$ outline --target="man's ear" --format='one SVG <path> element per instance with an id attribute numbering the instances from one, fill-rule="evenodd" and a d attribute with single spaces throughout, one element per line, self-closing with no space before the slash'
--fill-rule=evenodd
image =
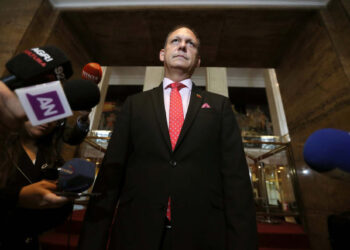
<path id="1" fill-rule="evenodd" d="M 201 59 L 202 58 L 198 57 L 198 61 L 196 66 L 197 68 L 200 67 Z"/>
<path id="2" fill-rule="evenodd" d="M 165 53 L 164 49 L 161 49 L 159 54 L 159 58 L 161 62 L 164 62 L 164 53 Z"/>

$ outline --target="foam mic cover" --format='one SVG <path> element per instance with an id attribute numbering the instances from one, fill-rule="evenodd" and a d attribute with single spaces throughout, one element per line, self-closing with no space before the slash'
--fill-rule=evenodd
<path id="1" fill-rule="evenodd" d="M 45 46 L 36 48 L 28 49 L 12 58 L 11 60 L 6 63 L 6 69 L 13 75 L 2 79 L 1 80 L 7 84 L 10 89 L 15 89 L 21 87 L 57 80 L 67 80 L 73 73 L 72 65 L 64 53 L 59 49 L 53 46 Z"/>
<path id="2" fill-rule="evenodd" d="M 82 192 L 86 190 L 93 184 L 95 176 L 95 164 L 86 160 L 78 158 L 73 158 L 73 159 L 65 163 L 62 167 L 57 170 L 59 170 L 58 185 L 58 190 L 65 192 L 74 192 L 78 193 Z"/>
<path id="3" fill-rule="evenodd" d="M 78 111 L 79 110 L 88 110 L 92 108 L 98 104 L 100 99 L 100 93 L 99 89 L 96 84 L 91 81 L 87 80 L 77 79 L 79 80 L 70 80 L 63 83 L 63 89 L 70 105 L 72 110 Z"/>
<path id="4" fill-rule="evenodd" d="M 304 145 L 304 149 L 303 153 L 305 162 L 313 169 L 317 171 L 322 172 L 329 171 L 335 168 L 338 168 L 346 172 L 350 172 L 350 133 L 345 131 L 329 128 L 318 130 L 309 136 L 307 140 Z"/>
<path id="5" fill-rule="evenodd" d="M 94 63 L 92 62 L 87 64 L 83 67 L 82 74 L 82 79 L 89 80 L 90 80 L 97 84 L 99 83 L 102 77 L 102 70 L 101 66 L 97 63 Z"/>

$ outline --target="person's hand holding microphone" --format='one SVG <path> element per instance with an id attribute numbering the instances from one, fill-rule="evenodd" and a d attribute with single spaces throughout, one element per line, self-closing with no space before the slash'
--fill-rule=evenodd
<path id="1" fill-rule="evenodd" d="M 21 189 L 19 196 L 18 205 L 21 207 L 35 209 L 55 208 L 60 207 L 70 200 L 67 197 L 59 196 L 54 193 L 57 189 L 57 185 L 55 181 L 43 180 L 38 182 L 25 186 Z"/>
<path id="2" fill-rule="evenodd" d="M 19 128 L 27 118 L 25 113 L 15 93 L 10 90 L 1 80 L 0 83 L 0 125 L 1 133 L 12 130 L 15 130 Z"/>

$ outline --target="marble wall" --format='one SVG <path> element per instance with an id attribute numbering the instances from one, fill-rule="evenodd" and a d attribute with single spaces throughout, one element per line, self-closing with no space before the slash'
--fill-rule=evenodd
<path id="1" fill-rule="evenodd" d="M 327 8 L 312 16 L 301 30 L 276 70 L 286 114 L 296 164 L 299 188 L 302 199 L 303 209 L 306 228 L 310 238 L 312 248 L 317 250 L 330 249 L 327 226 L 327 218 L 330 214 L 339 213 L 350 210 L 350 183 L 334 179 L 309 169 L 302 157 L 303 145 L 310 134 L 318 129 L 327 128 L 337 128 L 350 132 L 350 79 L 349 75 L 350 51 L 349 41 L 350 37 L 350 26 L 349 13 L 344 6 L 341 1 L 332 1 Z"/>
<path id="2" fill-rule="evenodd" d="M 8 60 L 15 54 L 19 45 L 24 34 L 27 30 L 30 24 L 34 17 L 37 10 L 40 6 L 42 1 L 40 0 L 31 0 L 33 1 L 21 0 L 16 1 L 10 0 L 2 0 L 0 3 L 0 32 L 1 36 L 0 43 L 0 75 L 5 72 L 5 65 Z"/>

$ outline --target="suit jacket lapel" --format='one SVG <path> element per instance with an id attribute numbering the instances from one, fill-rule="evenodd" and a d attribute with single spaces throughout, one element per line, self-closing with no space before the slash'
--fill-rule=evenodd
<path id="1" fill-rule="evenodd" d="M 191 94 L 189 106 L 187 112 L 182 129 L 181 130 L 178 140 L 176 144 L 176 146 L 174 152 L 176 149 L 181 143 L 184 137 L 194 120 L 198 112 L 199 111 L 203 101 L 203 98 L 200 93 L 201 92 L 199 88 L 197 88 L 193 83 Z"/>
<path id="2" fill-rule="evenodd" d="M 171 148 L 171 144 L 168 127 L 166 117 L 164 101 L 163 86 L 162 82 L 159 87 L 152 91 L 152 99 L 154 108 L 158 122 L 160 126 L 161 132 L 162 133 L 166 143 L 168 146 L 170 151 L 172 150 Z"/>

